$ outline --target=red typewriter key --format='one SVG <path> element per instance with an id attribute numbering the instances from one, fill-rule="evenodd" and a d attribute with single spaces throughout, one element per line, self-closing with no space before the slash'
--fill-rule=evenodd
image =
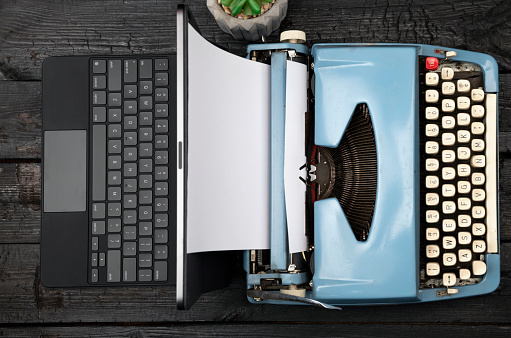
<path id="1" fill-rule="evenodd" d="M 438 68 L 439 64 L 439 62 L 437 58 L 433 57 L 427 57 L 426 60 L 426 69 L 429 70 L 435 70 Z"/>

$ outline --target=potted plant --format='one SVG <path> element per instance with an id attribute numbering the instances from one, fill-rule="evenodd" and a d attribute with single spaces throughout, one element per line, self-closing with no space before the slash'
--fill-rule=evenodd
<path id="1" fill-rule="evenodd" d="M 255 41 L 260 39 L 264 36 L 268 36 L 279 27 L 287 12 L 288 0 L 207 0 L 207 4 L 208 8 L 223 31 L 232 35 L 235 39 L 242 40 Z"/>

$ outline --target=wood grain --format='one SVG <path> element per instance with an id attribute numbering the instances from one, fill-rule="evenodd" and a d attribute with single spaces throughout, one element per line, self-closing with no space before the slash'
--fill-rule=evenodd
<path id="1" fill-rule="evenodd" d="M 65 289 L 50 289 L 41 285 L 39 279 L 39 244 L 8 244 L 0 245 L 0 264 L 3 268 L 0 272 L 0 323 L 96 323 L 191 322 L 195 321 L 208 322 L 268 322 L 279 323 L 284 322 L 307 323 L 428 323 L 509 323 L 511 309 L 508 305 L 511 300 L 511 243 L 502 244 L 502 276 L 500 288 L 493 294 L 437 303 L 432 303 L 386 306 L 361 306 L 345 307 L 341 312 L 308 306 L 268 305 L 249 304 L 245 297 L 245 276 L 239 268 L 228 288 L 208 293 L 202 296 L 190 311 L 177 311 L 175 304 L 175 287 L 133 287 Z"/>
<path id="2" fill-rule="evenodd" d="M 97 327 L 97 325 L 64 326 L 54 327 L 43 326 L 27 327 L 12 327 L 1 329 L 0 334 L 14 338 L 18 337 L 23 338 L 30 336 L 50 337 L 73 336 L 103 337 L 107 336 L 124 337 L 159 337 L 182 336 L 210 337 L 214 336 L 253 337 L 282 337 L 299 335 L 309 337 L 321 336 L 378 337 L 392 337 L 401 338 L 428 336 L 444 336 L 446 332 L 452 337 L 464 336 L 468 333 L 472 336 L 495 337 L 508 337 L 511 332 L 509 326 L 502 324 L 491 325 L 471 324 L 432 325 L 416 324 L 404 324 L 360 323 L 356 324 L 334 323 L 308 324 L 298 322 L 289 324 L 269 325 L 265 323 L 254 324 L 250 323 L 225 325 L 224 323 L 207 323 L 159 325 L 150 326 L 140 325 L 122 325 Z"/>
<path id="3" fill-rule="evenodd" d="M 159 53 L 175 52 L 175 9 L 178 1 L 141 0 L 135 1 L 77 1 L 3 0 L 0 15 L 0 78 L 8 80 L 38 80 L 41 76 L 41 63 L 48 56 L 53 55 Z M 511 9 L 510 1 L 455 1 L 413 2 L 398 0 L 380 2 L 375 0 L 360 2 L 345 0 L 340 1 L 318 0 L 310 4 L 304 0 L 295 0 L 289 7 L 288 14 L 280 29 L 301 29 L 307 33 L 309 44 L 324 42 L 389 42 L 433 44 L 447 47 L 473 50 L 494 55 L 504 73 L 511 71 L 511 32 L 509 20 Z M 245 52 L 246 43 L 235 41 L 228 35 L 220 31 L 206 7 L 204 1 L 193 1 L 190 6 L 203 35 L 211 41 L 225 47 L 232 52 L 242 56 Z M 278 32 L 270 37 L 269 42 L 278 41 Z"/>

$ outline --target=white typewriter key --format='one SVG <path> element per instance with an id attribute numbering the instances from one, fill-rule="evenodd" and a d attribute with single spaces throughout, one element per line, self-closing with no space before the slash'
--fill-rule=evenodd
<path id="1" fill-rule="evenodd" d="M 450 146 L 455 144 L 456 138 L 455 134 L 451 133 L 443 133 L 442 136 L 442 144 L 445 146 Z"/>
<path id="2" fill-rule="evenodd" d="M 458 209 L 461 210 L 469 210 L 471 206 L 471 199 L 464 197 L 460 197 L 462 198 L 458 198 Z"/>
<path id="3" fill-rule="evenodd" d="M 481 189 L 474 189 L 472 192 L 472 200 L 477 201 L 484 201 L 486 197 L 485 194 L 485 190 Z"/>
<path id="4" fill-rule="evenodd" d="M 441 76 L 442 80 L 450 80 L 453 78 L 454 74 L 454 72 L 452 68 L 448 67 L 443 67 L 441 72 Z"/>
<path id="5" fill-rule="evenodd" d="M 429 241 L 435 241 L 439 239 L 440 237 L 440 233 L 439 229 L 435 228 L 427 228 L 426 231 L 426 239 Z"/>
<path id="6" fill-rule="evenodd" d="M 470 98 L 463 96 L 461 96 L 457 98 L 457 105 L 458 109 L 462 110 L 466 110 L 470 108 Z"/>
<path id="7" fill-rule="evenodd" d="M 440 271 L 440 266 L 438 263 L 434 262 L 429 262 L 431 263 L 427 263 L 426 268 L 426 274 L 429 276 L 435 276 L 439 275 Z"/>
<path id="8" fill-rule="evenodd" d="M 426 136 L 430 137 L 434 137 L 438 136 L 439 132 L 439 128 L 438 125 L 434 124 L 427 124 L 426 127 Z"/>
<path id="9" fill-rule="evenodd" d="M 432 158 L 428 158 L 427 160 L 426 158 L 426 170 L 429 171 L 437 171 L 439 168 L 439 161 L 436 159 Z"/>
<path id="10" fill-rule="evenodd" d="M 458 130 L 457 134 L 458 136 L 458 142 L 461 143 L 466 143 L 470 142 L 470 139 L 471 135 L 469 131 L 465 130 Z"/>
<path id="11" fill-rule="evenodd" d="M 426 248 L 426 254 L 427 258 L 435 258 L 439 257 L 440 253 L 440 247 L 439 249 L 438 245 L 427 245 Z"/>
<path id="12" fill-rule="evenodd" d="M 452 150 L 443 150 L 442 153 L 442 162 L 447 163 L 451 163 L 455 161 L 455 152 Z"/>
<path id="13" fill-rule="evenodd" d="M 456 246 L 456 241 L 455 237 L 451 236 L 444 236 L 442 239 L 442 245 L 444 249 L 454 249 Z"/>
<path id="14" fill-rule="evenodd" d="M 460 269 L 459 271 L 460 279 L 465 280 L 469 279 L 471 276 L 470 270 L 468 269 Z"/>
<path id="15" fill-rule="evenodd" d="M 457 155 L 458 159 L 463 160 L 469 159 L 470 157 L 470 149 L 466 147 L 459 147 L 457 150 Z"/>
<path id="16" fill-rule="evenodd" d="M 426 196 L 426 205 L 430 206 L 434 206 L 438 205 L 439 201 L 439 195 L 435 193 L 427 193 Z"/>
<path id="17" fill-rule="evenodd" d="M 478 135 L 482 135 L 484 132 L 485 131 L 484 124 L 480 122 L 473 122 L 471 125 L 471 130 L 472 134 Z"/>
<path id="18" fill-rule="evenodd" d="M 470 115 L 466 113 L 458 113 L 457 115 L 457 119 L 458 125 L 463 126 L 468 126 L 470 123 Z"/>
<path id="19" fill-rule="evenodd" d="M 458 252 L 458 258 L 460 262 L 467 262 L 471 260 L 472 258 L 472 253 L 470 250 L 466 249 L 460 249 Z"/>
<path id="20" fill-rule="evenodd" d="M 438 187 L 439 185 L 439 178 L 436 176 L 432 176 L 430 175 L 426 177 L 426 187 L 429 188 L 434 189 Z"/>
<path id="21" fill-rule="evenodd" d="M 425 146 L 426 148 L 426 153 L 429 154 L 437 154 L 439 149 L 439 146 L 437 142 L 433 141 L 427 141 Z"/>
<path id="22" fill-rule="evenodd" d="M 482 223 L 474 223 L 472 227 L 472 234 L 475 236 L 482 236 L 485 234 L 486 230 L 486 228 L 484 224 Z"/>
<path id="23" fill-rule="evenodd" d="M 470 232 L 465 232 L 459 232 L 458 235 L 458 243 L 462 245 L 470 244 L 472 240 L 472 237 Z"/>
<path id="24" fill-rule="evenodd" d="M 426 90 L 425 97 L 426 102 L 429 103 L 434 103 L 438 102 L 439 96 L 439 94 L 437 90 L 429 89 L 430 90 Z"/>
<path id="25" fill-rule="evenodd" d="M 457 81 L 457 86 L 458 92 L 469 92 L 470 90 L 470 83 L 468 80 L 462 79 Z"/>
<path id="26" fill-rule="evenodd" d="M 481 89 L 472 89 L 471 93 L 471 97 L 473 101 L 478 102 L 482 102 L 484 99 L 485 94 L 483 90 Z"/>
<path id="27" fill-rule="evenodd" d="M 472 151 L 483 151 L 485 147 L 485 143 L 484 140 L 480 139 L 473 139 L 471 143 L 471 147 Z"/>
<path id="28" fill-rule="evenodd" d="M 467 164 L 459 164 L 457 167 L 458 176 L 463 177 L 471 176 L 470 175 L 471 171 L 471 167 Z"/>
<path id="29" fill-rule="evenodd" d="M 451 219 L 444 219 L 442 223 L 442 230 L 445 232 L 452 232 L 456 230 L 456 224 L 455 220 Z"/>
<path id="30" fill-rule="evenodd" d="M 486 242 L 482 240 L 474 240 L 472 244 L 472 251 L 476 253 L 483 253 L 486 249 Z"/>
<path id="31" fill-rule="evenodd" d="M 473 185 L 483 185 L 485 182 L 485 175 L 482 173 L 473 173 L 472 176 L 472 180 L 471 180 Z"/>
<path id="32" fill-rule="evenodd" d="M 453 112 L 455 108 L 455 101 L 451 99 L 443 99 L 442 102 L 442 111 L 445 112 Z"/>
<path id="33" fill-rule="evenodd" d="M 443 116 L 442 119 L 442 128 L 447 129 L 453 129 L 455 126 L 455 121 L 454 117 L 450 116 Z"/>
<path id="34" fill-rule="evenodd" d="M 430 210 L 426 211 L 426 222 L 429 223 L 435 223 L 439 221 L 440 215 L 439 217 L 439 212 L 435 210 Z"/>
<path id="35" fill-rule="evenodd" d="M 456 283 L 456 275 L 453 273 L 444 273 L 443 276 L 443 285 L 447 287 L 450 286 L 454 286 Z"/>
<path id="36" fill-rule="evenodd" d="M 444 214 L 451 214 L 455 212 L 456 210 L 456 204 L 452 201 L 444 201 L 442 205 L 442 210 Z"/>
<path id="37" fill-rule="evenodd" d="M 457 185 L 458 187 L 458 191 L 460 194 L 464 194 L 469 193 L 471 189 L 471 185 L 470 182 L 466 181 L 458 181 Z"/>
<path id="38" fill-rule="evenodd" d="M 452 184 L 443 184 L 442 187 L 442 196 L 445 197 L 451 197 L 455 195 L 456 191 L 456 189 L 454 185 Z"/>
<path id="39" fill-rule="evenodd" d="M 484 275 L 486 272 L 486 266 L 485 262 L 481 261 L 473 261 L 472 267 L 472 271 L 474 275 L 478 276 L 480 275 Z"/>
<path id="40" fill-rule="evenodd" d="M 457 258 L 455 254 L 453 253 L 444 253 L 443 258 L 443 265 L 446 266 L 452 266 L 456 264 L 457 260 Z"/>
<path id="41" fill-rule="evenodd" d="M 474 105 L 471 107 L 471 111 L 472 117 L 477 118 L 481 118 L 483 117 L 485 113 L 485 109 L 484 106 L 480 105 Z"/>
<path id="42" fill-rule="evenodd" d="M 477 219 L 481 219 L 485 217 L 486 211 L 485 213 L 485 208 L 481 206 L 474 206 L 472 209 L 472 217 Z"/>
<path id="43" fill-rule="evenodd" d="M 429 72 L 427 73 L 426 74 L 426 85 L 431 86 L 436 86 L 439 82 L 439 78 L 438 73 L 433 72 Z"/>
<path id="44" fill-rule="evenodd" d="M 458 218 L 458 225 L 461 227 L 469 227 L 471 224 L 471 217 L 468 215 L 459 215 Z"/>
<path id="45" fill-rule="evenodd" d="M 442 85 L 442 94 L 447 95 L 452 95 L 455 93 L 456 89 L 456 87 L 454 83 L 452 82 L 443 82 Z"/>
<path id="46" fill-rule="evenodd" d="M 476 155 L 471 158 L 471 163 L 472 167 L 479 167 L 477 168 L 485 167 L 485 155 Z"/>
<path id="47" fill-rule="evenodd" d="M 439 116 L 439 112 L 438 108 L 434 107 L 427 107 L 426 110 L 426 119 L 431 120 L 437 120 Z"/>
<path id="48" fill-rule="evenodd" d="M 446 167 L 442 168 L 442 178 L 445 180 L 451 180 L 455 178 L 456 177 L 456 173 L 454 168 L 450 167 Z"/>

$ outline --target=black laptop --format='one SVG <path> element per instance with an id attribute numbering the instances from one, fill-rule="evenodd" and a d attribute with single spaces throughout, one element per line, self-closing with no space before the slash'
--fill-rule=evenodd
<path id="1" fill-rule="evenodd" d="M 43 64 L 43 178 L 41 249 L 41 282 L 48 287 L 127 286 L 166 286 L 175 284 L 177 271 L 177 303 L 180 308 L 189 308 L 202 293 L 226 285 L 232 254 L 227 252 L 208 252 L 188 254 L 186 250 L 186 204 L 187 176 L 187 34 L 189 26 L 198 29 L 186 6 L 180 5 L 177 11 L 177 54 L 155 55 L 49 57 Z"/>

